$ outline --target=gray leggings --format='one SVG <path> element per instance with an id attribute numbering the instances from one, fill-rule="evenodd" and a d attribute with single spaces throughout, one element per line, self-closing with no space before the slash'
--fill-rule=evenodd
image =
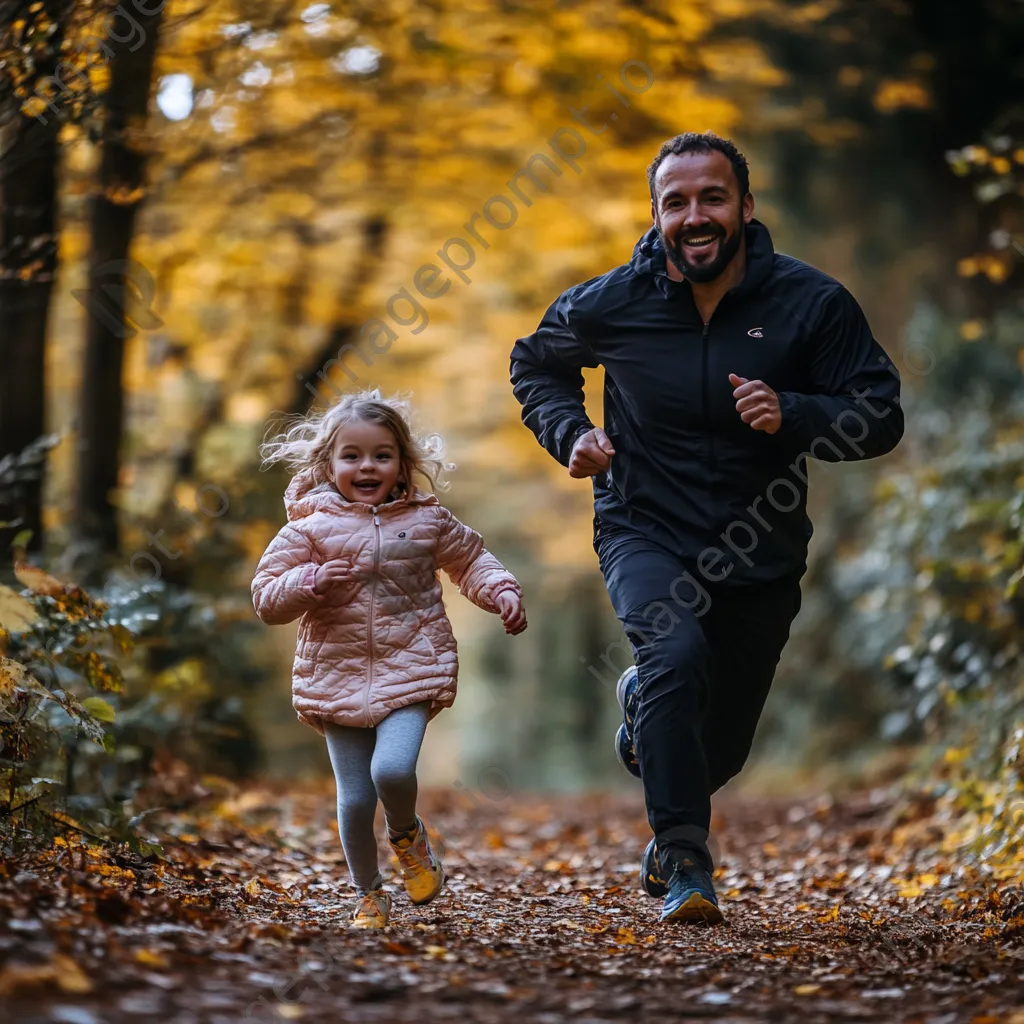
<path id="1" fill-rule="evenodd" d="M 396 832 L 415 827 L 417 790 L 416 765 L 428 718 L 430 701 L 395 709 L 374 728 L 345 727 L 330 723 L 324 725 L 328 750 L 337 783 L 339 833 L 353 883 L 361 894 L 381 885 L 374 820 L 378 799 L 383 803 L 387 825 Z"/>

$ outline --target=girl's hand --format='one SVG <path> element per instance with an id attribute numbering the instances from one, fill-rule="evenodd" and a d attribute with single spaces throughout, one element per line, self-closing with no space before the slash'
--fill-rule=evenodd
<path id="1" fill-rule="evenodd" d="M 338 560 L 331 560 L 320 565 L 316 572 L 313 591 L 321 596 L 334 584 L 338 582 L 351 582 L 353 578 L 352 570 L 347 564 Z"/>
<path id="2" fill-rule="evenodd" d="M 506 630 L 509 635 L 517 635 L 527 628 L 526 616 L 520 596 L 513 590 L 505 590 L 500 593 L 496 599 L 500 614 Z"/>

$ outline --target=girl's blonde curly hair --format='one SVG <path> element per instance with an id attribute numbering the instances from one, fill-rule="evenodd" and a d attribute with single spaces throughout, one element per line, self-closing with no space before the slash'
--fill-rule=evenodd
<path id="1" fill-rule="evenodd" d="M 430 491 L 448 488 L 442 475 L 456 467 L 444 461 L 444 443 L 439 434 L 415 435 L 410 427 L 411 409 L 407 400 L 398 397 L 382 398 L 379 388 L 345 395 L 335 404 L 324 410 L 288 418 L 284 431 L 268 437 L 259 447 L 262 470 L 282 461 L 292 475 L 311 470 L 316 484 L 333 482 L 330 470 L 337 431 L 344 424 L 354 419 L 379 424 L 389 429 L 395 438 L 399 450 L 400 470 L 398 486 L 404 494 L 412 494 L 416 475 L 428 482 Z"/>

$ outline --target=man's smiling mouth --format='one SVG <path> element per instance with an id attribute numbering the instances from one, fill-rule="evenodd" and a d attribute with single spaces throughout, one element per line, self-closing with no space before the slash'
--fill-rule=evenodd
<path id="1" fill-rule="evenodd" d="M 718 234 L 708 234 L 710 235 L 698 236 L 683 240 L 683 244 L 689 248 L 703 248 L 708 246 L 718 239 Z"/>

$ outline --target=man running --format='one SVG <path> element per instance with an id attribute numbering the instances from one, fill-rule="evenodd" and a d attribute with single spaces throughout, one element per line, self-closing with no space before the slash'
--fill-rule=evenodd
<path id="1" fill-rule="evenodd" d="M 641 863 L 642 886 L 650 895 L 665 896 L 661 920 L 721 922 L 707 844 L 712 794 L 743 768 L 792 620 L 799 610 L 811 524 L 806 513 L 807 457 L 827 462 L 873 458 L 892 451 L 904 432 L 898 373 L 873 336 L 858 303 L 840 283 L 805 263 L 775 252 L 768 230 L 754 218 L 747 163 L 733 143 L 710 133 L 685 133 L 665 143 L 648 170 L 653 225 L 635 246 L 631 262 L 567 290 L 548 309 L 535 333 L 516 342 L 511 355 L 511 381 L 526 424 L 573 478 L 594 477 L 594 545 L 611 600 L 633 649 L 636 667 L 623 674 L 617 691 L 625 719 L 617 737 L 620 760 L 642 780 L 653 838 Z M 604 367 L 604 429 L 593 426 L 584 408 L 582 367 Z"/>

